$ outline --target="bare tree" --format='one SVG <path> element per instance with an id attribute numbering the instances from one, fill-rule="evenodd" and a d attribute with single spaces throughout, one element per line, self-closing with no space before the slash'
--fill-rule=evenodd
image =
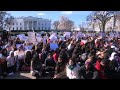
<path id="1" fill-rule="evenodd" d="M 87 18 L 88 21 L 99 20 L 101 24 L 102 30 L 104 32 L 105 32 L 105 28 L 106 24 L 113 16 L 113 12 L 111 11 L 93 11 Z"/>
<path id="2" fill-rule="evenodd" d="M 79 25 L 79 28 L 81 32 L 84 32 L 85 30 L 85 28 L 81 25 Z"/>
<path id="3" fill-rule="evenodd" d="M 71 20 L 68 19 L 70 18 L 63 16 L 62 16 L 60 20 L 60 22 L 59 26 L 58 26 L 60 30 L 72 30 L 74 26 L 74 22 Z"/>
<path id="4" fill-rule="evenodd" d="M 61 23 L 58 21 L 54 21 L 53 25 L 55 30 L 58 30 L 58 25 Z"/>
<path id="5" fill-rule="evenodd" d="M 4 28 L 5 27 L 9 27 L 7 26 L 11 25 L 11 24 L 13 18 L 10 14 L 5 11 L 0 11 L 0 30 L 3 30 Z"/>
<path id="6" fill-rule="evenodd" d="M 111 11 L 113 14 L 113 31 L 116 26 L 116 22 L 118 18 L 119 20 L 120 12 L 120 11 Z"/>

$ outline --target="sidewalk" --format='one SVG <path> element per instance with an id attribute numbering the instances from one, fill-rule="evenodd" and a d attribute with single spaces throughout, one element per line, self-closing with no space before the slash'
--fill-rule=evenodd
<path id="1" fill-rule="evenodd" d="M 29 72 L 17 72 L 13 75 L 8 76 L 4 79 L 35 79 L 34 75 L 33 77 Z"/>

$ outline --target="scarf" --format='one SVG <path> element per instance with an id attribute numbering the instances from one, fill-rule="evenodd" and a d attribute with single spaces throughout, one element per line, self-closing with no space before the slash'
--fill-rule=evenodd
<path id="1" fill-rule="evenodd" d="M 76 65 L 75 63 L 74 65 L 70 65 L 67 67 L 71 70 L 73 70 Z"/>

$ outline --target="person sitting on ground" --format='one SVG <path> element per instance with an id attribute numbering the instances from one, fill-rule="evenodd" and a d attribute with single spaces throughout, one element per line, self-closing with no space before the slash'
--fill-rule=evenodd
<path id="1" fill-rule="evenodd" d="M 7 74 L 7 66 L 6 57 L 7 59 L 6 53 L 7 55 L 6 49 L 1 49 L 0 53 L 1 65 L 2 71 L 2 75 L 4 78 Z"/>
<path id="2" fill-rule="evenodd" d="M 74 59 L 70 58 L 68 63 L 66 67 L 66 74 L 69 79 L 80 79 L 79 74 L 80 66 L 76 63 Z"/>
<path id="3" fill-rule="evenodd" d="M 25 66 L 21 68 L 24 70 L 25 70 L 29 71 L 30 69 L 31 62 L 32 56 L 31 51 L 27 51 L 25 56 L 24 63 L 26 65 L 22 65 Z"/>
<path id="4" fill-rule="evenodd" d="M 42 74 L 43 69 L 41 60 L 39 59 L 39 55 L 37 54 L 35 54 L 32 59 L 31 62 L 31 74 L 37 78 L 38 78 L 43 75 Z"/>
<path id="5" fill-rule="evenodd" d="M 81 66 L 79 71 L 80 77 L 80 79 L 97 79 L 97 72 L 91 62 L 89 60 L 85 62 L 85 65 Z"/>
<path id="6" fill-rule="evenodd" d="M 15 58 L 14 53 L 12 50 L 6 60 L 7 62 L 7 71 L 8 75 L 10 73 L 15 73 L 16 69 L 16 62 Z"/>
<path id="7" fill-rule="evenodd" d="M 49 53 L 46 59 L 45 60 L 45 64 L 44 62 L 45 67 L 45 71 L 50 73 L 51 72 L 53 76 L 55 74 L 53 73 L 55 70 L 56 63 L 55 62 L 53 59 L 51 54 Z"/>
<path id="8" fill-rule="evenodd" d="M 98 79 L 108 79 L 108 77 L 109 73 L 108 75 L 109 71 L 107 65 L 107 60 L 105 59 L 100 60 L 102 61 L 97 61 L 95 65 L 95 67 L 98 73 Z"/>
<path id="9" fill-rule="evenodd" d="M 21 69 L 24 64 L 25 52 L 23 45 L 21 45 L 18 49 L 18 50 L 14 52 L 15 54 L 14 55 L 16 56 L 17 60 L 17 66 L 19 69 L 20 71 Z"/>
<path id="10" fill-rule="evenodd" d="M 59 79 L 57 78 L 61 79 L 66 77 L 65 72 L 65 64 L 64 64 L 61 56 L 60 58 L 59 56 L 58 61 L 55 68 L 55 73 L 54 78 L 56 78 Z"/>

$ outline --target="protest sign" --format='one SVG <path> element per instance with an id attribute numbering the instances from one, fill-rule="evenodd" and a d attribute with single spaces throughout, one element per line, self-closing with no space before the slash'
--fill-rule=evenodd
<path id="1" fill-rule="evenodd" d="M 25 50 L 31 50 L 32 49 L 32 45 L 27 45 L 29 46 L 25 46 Z"/>
<path id="2" fill-rule="evenodd" d="M 16 44 L 17 49 L 18 48 L 22 45 L 24 44 Z"/>
<path id="3" fill-rule="evenodd" d="M 64 35 L 64 37 L 68 37 L 69 38 L 71 33 L 69 32 L 65 32 Z"/>
<path id="4" fill-rule="evenodd" d="M 13 41 L 16 37 L 17 36 L 11 36 L 11 38 Z"/>
<path id="5" fill-rule="evenodd" d="M 18 37 L 18 38 L 23 41 L 27 41 L 28 39 L 27 35 L 26 37 L 25 34 L 20 34 L 16 36 Z"/>
<path id="6" fill-rule="evenodd" d="M 63 36 L 59 36 L 59 40 L 64 41 L 65 39 L 65 37 Z"/>
<path id="7" fill-rule="evenodd" d="M 40 42 L 44 39 L 41 37 L 36 37 L 37 41 L 38 42 Z"/>
<path id="8" fill-rule="evenodd" d="M 58 44 L 56 43 L 50 43 L 50 49 L 55 51 L 58 47 Z"/>
<path id="9" fill-rule="evenodd" d="M 29 38 L 30 39 L 28 39 L 30 43 L 31 43 L 35 44 L 36 42 L 35 32 L 29 32 L 27 33 Z"/>
<path id="10" fill-rule="evenodd" d="M 49 37 L 50 41 L 57 41 L 58 40 L 56 35 L 54 34 L 56 33 L 53 34 Z"/>

